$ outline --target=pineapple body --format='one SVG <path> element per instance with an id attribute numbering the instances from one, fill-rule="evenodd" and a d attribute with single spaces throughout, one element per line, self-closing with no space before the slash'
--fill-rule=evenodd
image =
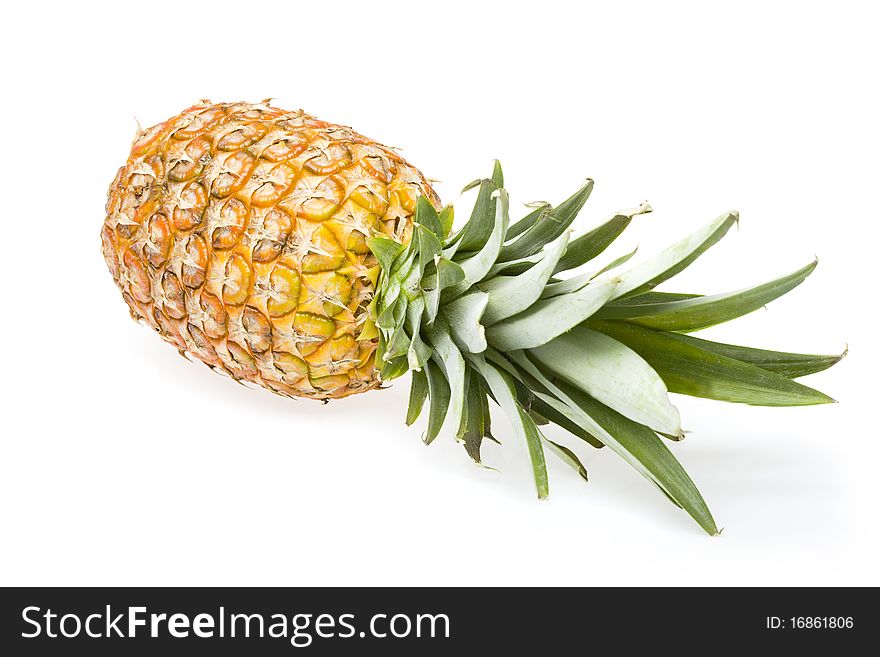
<path id="1" fill-rule="evenodd" d="M 374 363 L 377 339 L 358 339 L 367 317 L 377 272 L 376 261 L 365 241 L 379 234 L 403 243 L 410 240 L 417 197 L 424 195 L 436 205 L 439 200 L 422 174 L 391 150 L 344 127 L 322 122 L 302 112 L 287 112 L 264 103 L 199 104 L 137 136 L 128 159 L 110 187 L 102 236 L 104 258 L 133 316 L 154 328 L 166 342 L 236 379 L 250 381 L 284 395 L 328 399 L 368 390 L 380 382 Z"/>

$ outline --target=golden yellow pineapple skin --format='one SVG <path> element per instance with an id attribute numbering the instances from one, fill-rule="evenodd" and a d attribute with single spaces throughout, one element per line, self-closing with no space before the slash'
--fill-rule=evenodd
<path id="1" fill-rule="evenodd" d="M 377 340 L 358 340 L 373 293 L 376 261 L 365 241 L 378 233 L 406 243 L 410 238 L 417 197 L 425 194 L 436 206 L 439 199 L 423 175 L 393 151 L 345 127 L 318 120 L 300 111 L 289 112 L 264 103 L 198 104 L 137 136 L 127 161 L 110 187 L 101 237 L 105 260 L 133 316 L 154 328 L 169 344 L 238 380 L 251 381 L 283 395 L 329 399 L 369 390 L 380 383 L 374 361 Z"/>

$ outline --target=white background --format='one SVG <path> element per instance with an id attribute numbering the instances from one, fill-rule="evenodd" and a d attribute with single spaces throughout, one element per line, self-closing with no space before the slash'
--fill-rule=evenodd
<path id="1" fill-rule="evenodd" d="M 132 585 L 535 584 L 878 584 L 878 474 L 876 299 L 880 165 L 877 16 L 868 3 L 679 3 L 495 3 L 263 2 L 13 3 L 4 8 L 2 131 L 3 428 L 0 443 L 0 584 L 119 584 Z M 501 472 L 476 468 L 452 441 L 421 445 L 420 430 L 403 426 L 408 382 L 325 406 L 246 389 L 182 359 L 147 329 L 132 322 L 101 258 L 98 236 L 107 186 L 127 154 L 137 118 L 147 127 L 200 99 L 257 101 L 269 96 L 397 147 L 432 179 L 444 200 L 457 203 L 460 186 L 489 172 L 493 157 L 502 159 L 516 212 L 529 200 L 560 201 L 590 175 L 597 187 L 577 226 L 585 229 L 614 211 L 649 199 L 657 212 L 637 220 L 615 255 L 637 242 L 648 255 L 731 207 L 742 211 L 741 226 L 666 289 L 719 293 L 789 272 L 820 254 L 820 267 L 802 287 L 768 308 L 705 335 L 752 345 L 820 353 L 851 352 L 838 367 L 806 379 L 842 403 L 801 409 L 763 409 L 676 397 L 690 436 L 673 449 L 697 481 L 724 532 L 711 539 L 608 450 L 579 449 L 592 477 L 587 485 L 554 459 L 549 502 L 535 501 L 523 452 L 497 420 L 504 448 L 485 447 L 485 460 Z"/>

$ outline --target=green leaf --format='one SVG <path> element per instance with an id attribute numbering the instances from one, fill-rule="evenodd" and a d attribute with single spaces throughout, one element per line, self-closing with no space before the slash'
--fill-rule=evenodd
<path id="1" fill-rule="evenodd" d="M 571 418 L 569 415 L 549 405 L 541 399 L 536 397 L 531 400 L 531 407 L 552 422 L 578 438 L 585 441 L 593 447 L 599 449 L 605 446 L 598 439 L 578 424 L 576 420 Z"/>
<path id="2" fill-rule="evenodd" d="M 486 335 L 489 344 L 503 352 L 512 350 L 537 347 L 548 342 L 577 325 L 589 317 L 607 302 L 615 292 L 617 280 L 611 279 L 592 283 L 574 293 L 536 302 L 529 309 L 502 322 L 487 328 Z"/>
<path id="3" fill-rule="evenodd" d="M 480 250 L 474 255 L 464 258 L 458 258 L 457 261 L 464 273 L 464 280 L 456 286 L 449 289 L 447 296 L 451 299 L 461 295 L 467 291 L 476 283 L 482 280 L 490 271 L 498 256 L 508 221 L 508 196 L 506 191 L 502 189 L 497 191 L 497 198 L 493 199 L 496 207 L 495 222 L 492 232 Z"/>
<path id="4" fill-rule="evenodd" d="M 489 295 L 479 290 L 475 290 L 442 307 L 442 315 L 447 321 L 451 335 L 455 343 L 463 350 L 473 353 L 479 353 L 485 350 L 487 346 L 485 335 L 485 330 L 481 323 L 481 319 L 485 311 L 489 299 Z"/>
<path id="5" fill-rule="evenodd" d="M 408 333 L 413 336 L 419 333 L 424 312 L 425 306 L 425 301 L 423 296 L 416 296 L 408 305 L 406 311 L 405 326 Z"/>
<path id="6" fill-rule="evenodd" d="M 465 277 L 465 272 L 459 264 L 451 260 L 441 256 L 437 261 L 437 271 L 439 283 L 438 287 L 440 291 L 456 285 L 463 281 Z"/>
<path id="7" fill-rule="evenodd" d="M 565 255 L 558 264 L 556 272 L 574 269 L 595 258 L 607 249 L 627 227 L 635 216 L 652 212 L 652 208 L 646 202 L 637 208 L 620 212 L 616 214 L 599 226 L 573 240 L 570 245 Z"/>
<path id="8" fill-rule="evenodd" d="M 686 511 L 709 535 L 716 535 L 718 531 L 707 505 L 694 484 L 681 465 L 659 437 L 651 430 L 606 407 L 578 390 L 564 383 L 555 386 L 521 351 L 511 355 L 513 360 L 545 387 L 551 394 L 535 391 L 536 396 L 562 412 L 571 412 L 577 419 L 577 423 L 594 435 L 650 481 L 657 485 L 671 501 Z"/>
<path id="9" fill-rule="evenodd" d="M 669 400 L 667 388 L 660 376 L 634 351 L 620 342 L 601 333 L 579 326 L 530 352 L 539 363 L 567 382 L 604 404 L 633 420 L 662 433 L 677 437 L 682 435 L 679 413 Z"/>
<path id="10" fill-rule="evenodd" d="M 589 272 L 561 281 L 551 283 L 545 287 L 541 295 L 542 300 L 574 292 L 582 288 L 596 277 L 628 261 L 636 253 L 637 249 L 615 260 L 597 272 Z"/>
<path id="11" fill-rule="evenodd" d="M 546 440 L 533 419 L 523 408 L 516 404 L 519 418 L 524 430 L 538 497 L 540 499 L 546 499 L 549 494 L 549 484 L 545 456 L 543 450 L 542 441 Z"/>
<path id="12" fill-rule="evenodd" d="M 379 332 L 376 325 L 368 314 L 364 319 L 362 328 L 356 339 L 358 341 L 368 341 L 379 337 Z"/>
<path id="13" fill-rule="evenodd" d="M 445 239 L 450 234 L 454 221 L 454 210 L 452 205 L 446 205 L 440 212 L 438 217 L 443 231 L 441 237 Z"/>
<path id="14" fill-rule="evenodd" d="M 372 237 L 367 240 L 367 245 L 376 257 L 383 271 L 387 273 L 391 271 L 394 261 L 397 257 L 403 251 L 405 246 L 389 238 L 381 237 Z"/>
<path id="15" fill-rule="evenodd" d="M 594 278 L 614 269 L 629 261 L 638 251 L 638 246 L 632 250 L 632 251 L 621 256 L 612 261 L 594 274 Z"/>
<path id="16" fill-rule="evenodd" d="M 434 261 L 435 257 L 441 253 L 442 249 L 442 245 L 439 238 L 428 227 L 417 225 L 414 231 L 413 240 L 418 240 L 418 251 L 419 257 L 417 270 L 418 274 L 416 280 L 412 281 L 408 277 L 404 284 L 410 286 L 418 283 L 422 277 L 422 274 L 430 263 Z"/>
<path id="17" fill-rule="evenodd" d="M 788 292 L 805 280 L 818 263 L 814 262 L 788 275 L 767 283 L 735 292 L 684 300 L 655 303 L 631 304 L 620 306 L 606 306 L 594 315 L 594 319 L 625 319 L 629 322 L 660 330 L 671 331 L 694 331 L 731 320 L 754 311 Z"/>
<path id="18" fill-rule="evenodd" d="M 398 298 L 401 291 L 401 285 L 398 277 L 394 273 L 381 276 L 379 283 L 378 308 L 380 317 L 387 309 L 391 308 Z M 379 324 L 380 328 L 386 328 L 386 327 Z"/>
<path id="19" fill-rule="evenodd" d="M 671 500 L 682 508 L 710 535 L 718 535 L 717 526 L 705 501 L 693 481 L 663 441 L 650 429 L 629 419 L 578 391 L 563 384 L 562 388 L 596 423 L 605 433 L 599 437 L 611 447 L 610 436 L 631 458 L 631 464 L 638 464 L 637 468 L 652 480 L 668 495 Z"/>
<path id="20" fill-rule="evenodd" d="M 739 217 L 737 213 L 731 212 L 723 215 L 686 238 L 669 247 L 653 258 L 619 276 L 621 281 L 614 298 L 638 295 L 655 287 L 683 270 L 693 262 L 704 252 L 722 238 L 733 224 L 737 222 Z"/>
<path id="21" fill-rule="evenodd" d="M 470 355 L 469 360 L 485 381 L 496 401 L 505 413 L 518 436 L 525 444 L 528 450 L 532 467 L 534 480 L 539 499 L 544 499 L 548 496 L 549 490 L 545 459 L 541 442 L 541 434 L 534 422 L 516 400 L 513 385 L 509 374 L 498 369 L 493 365 L 487 362 L 482 355 Z"/>
<path id="22" fill-rule="evenodd" d="M 380 379 L 386 382 L 403 375 L 408 371 L 408 363 L 406 355 L 404 355 L 388 361 L 383 362 L 380 372 Z"/>
<path id="23" fill-rule="evenodd" d="M 565 232 L 547 247 L 540 262 L 518 276 L 498 277 L 486 281 L 479 287 L 490 294 L 483 318 L 484 325 L 488 326 L 524 311 L 539 298 L 559 259 L 565 251 L 570 233 Z"/>
<path id="24" fill-rule="evenodd" d="M 460 351 L 455 345 L 449 333 L 449 329 L 444 320 L 439 319 L 428 332 L 427 336 L 435 350 L 433 357 L 438 364 L 442 367 L 449 389 L 448 409 L 443 426 L 449 427 L 448 433 L 455 435 L 460 427 L 464 403 L 465 391 L 465 362 Z"/>
<path id="25" fill-rule="evenodd" d="M 464 272 L 458 264 L 442 256 L 436 259 L 436 270 L 432 277 L 429 288 L 425 290 L 426 309 L 425 313 L 426 323 L 430 326 L 434 321 L 439 311 L 440 297 L 442 291 L 459 283 L 464 279 Z"/>
<path id="26" fill-rule="evenodd" d="M 557 207 L 551 210 L 517 239 L 504 245 L 499 256 L 499 261 L 507 261 L 522 258 L 533 254 L 539 251 L 547 244 L 559 237 L 572 223 L 590 195 L 593 188 L 593 181 L 588 179 L 586 183 L 573 195 Z"/>
<path id="27" fill-rule="evenodd" d="M 419 243 L 412 240 L 410 240 L 403 251 L 396 259 L 392 267 L 392 271 L 396 273 L 406 272 L 410 271 L 418 255 L 418 249 Z"/>
<path id="28" fill-rule="evenodd" d="M 551 450 L 555 454 L 565 463 L 571 467 L 584 481 L 588 481 L 588 474 L 586 469 L 577 456 L 573 451 L 566 447 L 549 439 L 545 438 L 544 442 Z"/>
<path id="29" fill-rule="evenodd" d="M 527 270 L 543 259 L 544 253 L 537 253 L 527 257 L 507 262 L 496 262 L 489 271 L 486 278 L 490 278 L 501 274 L 508 275 L 517 275 Z"/>
<path id="30" fill-rule="evenodd" d="M 429 359 L 433 353 L 431 348 L 425 344 L 418 332 L 414 333 L 411 338 L 410 345 L 407 352 L 407 357 L 408 369 L 416 371 L 421 369 Z"/>
<path id="31" fill-rule="evenodd" d="M 475 376 L 472 380 L 479 386 L 481 393 L 479 397 L 482 409 L 483 429 L 483 436 L 489 438 L 495 443 L 500 444 L 498 440 L 494 438 L 491 432 L 491 416 L 488 397 L 489 393 L 484 382 L 480 378 Z"/>
<path id="32" fill-rule="evenodd" d="M 847 355 L 847 351 L 836 355 L 813 355 L 773 351 L 728 344 L 714 342 L 689 336 L 679 336 L 681 340 L 704 350 L 729 358 L 741 361 L 778 374 L 788 378 L 797 378 L 825 370 L 839 362 Z"/>
<path id="33" fill-rule="evenodd" d="M 461 190 L 462 195 L 463 194 L 479 186 L 483 181 L 483 179 L 476 179 L 465 185 Z"/>
<path id="34" fill-rule="evenodd" d="M 471 373 L 471 368 L 467 368 L 465 403 L 461 427 L 457 436 L 464 444 L 466 451 L 475 463 L 481 463 L 481 446 L 483 438 L 487 435 L 488 405 L 485 392 L 476 375 Z"/>
<path id="35" fill-rule="evenodd" d="M 651 303 L 660 303 L 698 298 L 704 295 L 694 294 L 676 293 L 653 291 L 648 291 L 641 294 L 624 298 L 616 299 L 607 305 L 617 307 L 627 305 L 637 305 Z"/>
<path id="36" fill-rule="evenodd" d="M 431 232 L 435 237 L 440 238 L 444 234 L 442 225 L 437 212 L 426 196 L 422 195 L 417 200 L 415 215 L 414 220 L 416 224 L 423 226 Z"/>
<path id="37" fill-rule="evenodd" d="M 410 269 L 405 275 L 401 281 L 401 291 L 409 303 L 422 295 L 420 287 L 423 271 L 423 266 L 420 259 L 414 263 Z M 418 227 L 412 239 L 420 239 L 419 235 L 430 235 L 422 227 Z"/>
<path id="38" fill-rule="evenodd" d="M 406 418 L 406 425 L 411 426 L 419 417 L 428 393 L 428 387 L 427 376 L 424 371 L 418 370 L 412 372 L 409 401 Z"/>
<path id="39" fill-rule="evenodd" d="M 504 188 L 504 179 L 501 164 L 498 159 L 494 160 L 493 172 L 491 178 L 493 182 L 497 188 Z"/>
<path id="40" fill-rule="evenodd" d="M 551 204 L 544 202 L 541 202 L 528 205 L 534 209 L 531 212 L 510 226 L 506 235 L 506 240 L 511 241 L 518 236 L 530 228 L 552 209 Z"/>
<path id="41" fill-rule="evenodd" d="M 429 404 L 429 412 L 428 427 L 422 439 L 426 444 L 430 444 L 438 435 L 444 422 L 450 402 L 450 387 L 440 366 L 432 360 L 427 362 L 424 369 L 427 376 Z"/>
<path id="42" fill-rule="evenodd" d="M 421 323 L 425 307 L 425 301 L 424 296 L 418 296 L 411 301 L 408 308 L 405 323 L 407 334 L 411 336 L 409 346 L 407 351 L 408 367 L 411 370 L 420 370 L 432 355 L 432 349 L 422 339 L 420 334 L 421 328 Z"/>
<path id="43" fill-rule="evenodd" d="M 410 339 L 402 325 L 390 332 L 390 336 L 387 341 L 386 347 L 386 351 L 384 355 L 384 360 L 390 361 L 401 356 L 405 356 L 408 351 L 410 343 Z"/>
<path id="44" fill-rule="evenodd" d="M 492 194 L 499 188 L 490 180 L 481 180 L 476 202 L 469 219 L 458 235 L 451 238 L 452 244 L 444 253 L 448 258 L 457 252 L 480 251 L 492 234 L 495 223 L 495 200 Z"/>
<path id="45" fill-rule="evenodd" d="M 691 339 L 677 334 L 661 332 L 622 322 L 590 321 L 587 326 L 604 333 L 625 344 L 641 355 L 662 378 L 671 392 L 731 402 L 768 406 L 794 406 L 830 403 L 834 400 L 820 392 L 775 373 L 702 348 Z"/>

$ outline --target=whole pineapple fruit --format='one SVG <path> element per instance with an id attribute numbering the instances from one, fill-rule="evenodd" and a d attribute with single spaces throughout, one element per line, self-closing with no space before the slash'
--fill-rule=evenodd
<path id="1" fill-rule="evenodd" d="M 368 390 L 379 383 L 374 362 L 377 340 L 357 338 L 363 330 L 378 269 L 366 240 L 380 234 L 402 243 L 410 238 L 417 199 L 424 195 L 436 204 L 438 198 L 422 174 L 393 151 L 344 127 L 320 121 L 306 114 L 275 109 L 266 103 L 198 104 L 137 136 L 127 161 L 110 187 L 102 236 L 104 257 L 134 317 L 149 324 L 169 343 L 237 379 L 253 382 L 285 395 L 328 399 Z"/>
<path id="2" fill-rule="evenodd" d="M 254 382 L 283 395 L 328 399 L 363 391 L 412 372 L 407 424 L 414 423 L 427 403 L 426 444 L 442 433 L 453 436 L 479 464 L 483 439 L 492 439 L 489 399 L 503 410 L 515 435 L 527 448 L 538 497 L 549 495 L 546 450 L 586 478 L 586 469 L 573 449 L 549 438 L 543 426 L 555 424 L 581 444 L 612 449 L 712 535 L 718 528 L 700 492 L 665 443 L 685 436 L 669 392 L 765 407 L 823 404 L 834 400 L 794 379 L 831 367 L 844 356 L 787 353 L 708 341 L 689 334 L 755 311 L 802 283 L 816 266 L 815 261 L 773 281 L 724 294 L 704 295 L 655 289 L 697 260 L 740 219 L 730 211 L 636 266 L 624 267 L 634 251 L 597 267 L 594 262 L 637 217 L 652 211 L 647 204 L 619 213 L 577 237 L 569 229 L 594 188 L 591 180 L 555 208 L 543 202 L 512 223 L 501 167 L 466 188 L 479 188 L 470 218 L 454 232 L 452 207 L 443 207 L 422 174 L 389 149 L 342 127 L 259 103 L 212 104 L 204 102 L 140 134 L 110 190 L 102 236 L 104 257 L 134 317 L 151 325 L 168 343 L 238 380 Z"/>

